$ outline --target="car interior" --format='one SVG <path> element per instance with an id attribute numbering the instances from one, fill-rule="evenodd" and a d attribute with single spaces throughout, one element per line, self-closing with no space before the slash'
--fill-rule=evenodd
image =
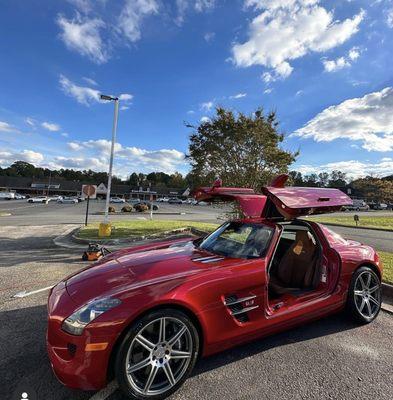
<path id="1" fill-rule="evenodd" d="M 281 223 L 283 230 L 269 268 L 269 281 L 268 290 L 269 300 L 274 299 L 297 297 L 311 293 L 319 288 L 322 281 L 321 254 L 321 249 L 316 237 L 307 225 L 297 221 L 290 223 Z"/>

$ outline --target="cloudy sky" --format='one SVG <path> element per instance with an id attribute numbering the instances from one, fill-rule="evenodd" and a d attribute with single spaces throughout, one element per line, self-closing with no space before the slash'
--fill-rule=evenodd
<path id="1" fill-rule="evenodd" d="M 0 166 L 7 166 L 15 160 L 25 160 L 41 166 L 106 170 L 112 119 L 113 105 L 98 101 L 99 93 L 118 95 L 121 100 L 115 172 L 124 178 L 132 171 L 189 171 L 184 158 L 190 132 L 183 122 L 197 123 L 210 117 L 217 105 L 248 113 L 261 105 L 267 110 L 276 110 L 281 123 L 280 128 L 286 135 L 285 148 L 293 150 L 300 149 L 300 157 L 292 168 L 307 173 L 338 169 L 354 176 L 369 174 L 380 176 L 393 174 L 393 0 L 387 0 L 115 0 L 15 0 L 2 3 L 0 17 Z"/>

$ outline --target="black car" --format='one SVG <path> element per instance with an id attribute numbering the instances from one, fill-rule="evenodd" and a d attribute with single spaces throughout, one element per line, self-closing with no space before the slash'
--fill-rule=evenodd
<path id="1" fill-rule="evenodd" d="M 182 204 L 182 200 L 178 198 L 170 198 L 168 202 L 170 204 Z"/>

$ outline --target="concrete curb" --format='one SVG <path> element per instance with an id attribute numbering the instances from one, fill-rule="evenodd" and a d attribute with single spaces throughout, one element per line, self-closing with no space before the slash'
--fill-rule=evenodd
<path id="1" fill-rule="evenodd" d="M 141 216 L 145 215 L 148 216 L 151 214 L 148 212 L 134 212 L 128 213 L 120 212 L 117 212 L 113 213 L 109 213 L 109 215 L 120 215 L 124 216 L 137 215 Z M 153 211 L 153 216 L 156 215 L 179 215 L 194 214 L 191 212 L 159 212 Z M 91 215 L 104 215 L 104 212 L 94 212 L 96 213 L 92 213 Z"/>
<path id="2" fill-rule="evenodd" d="M 108 245 L 113 245 L 128 244 L 138 242 L 144 240 L 151 240 L 165 238 L 176 235 L 189 233 L 190 235 L 197 236 L 203 236 L 208 233 L 192 227 L 185 227 L 181 228 L 149 235 L 141 236 L 130 238 L 109 239 L 87 238 L 81 238 L 77 237 L 77 234 L 81 228 L 75 228 L 70 234 L 70 240 L 75 243 L 82 244 L 96 243 Z"/>
<path id="3" fill-rule="evenodd" d="M 332 226 L 333 226 L 356 229 L 371 230 L 387 232 L 393 232 L 393 230 L 391 229 L 382 228 L 364 227 L 349 225 L 345 225 L 333 223 L 326 223 L 322 222 L 314 221 L 311 219 L 308 220 L 311 221 L 319 223 L 323 225 Z"/>

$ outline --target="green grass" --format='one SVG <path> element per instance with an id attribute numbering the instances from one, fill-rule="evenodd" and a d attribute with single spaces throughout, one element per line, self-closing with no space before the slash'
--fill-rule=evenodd
<path id="1" fill-rule="evenodd" d="M 384 270 L 383 273 L 383 281 L 388 283 L 393 284 L 393 253 L 383 252 L 378 251 L 379 256 L 380 255 L 383 265 Z"/>
<path id="2" fill-rule="evenodd" d="M 391 216 L 363 216 L 359 212 L 359 218 L 360 218 L 358 226 L 361 227 L 393 229 L 393 212 Z M 323 216 L 314 216 L 306 219 L 318 222 L 325 223 L 332 223 L 342 225 L 357 226 L 352 216 L 341 216 L 337 217 Z"/>
<path id="3" fill-rule="evenodd" d="M 189 221 L 158 220 L 157 220 L 134 220 L 130 221 L 118 221 L 112 222 L 112 231 L 111 238 L 129 238 L 152 235 L 186 227 L 193 227 L 200 230 L 208 232 L 212 231 L 218 227 L 218 224 Z M 79 231 L 78 236 L 80 238 L 98 239 L 98 223 L 96 224 L 90 224 L 86 227 L 84 227 Z"/>

